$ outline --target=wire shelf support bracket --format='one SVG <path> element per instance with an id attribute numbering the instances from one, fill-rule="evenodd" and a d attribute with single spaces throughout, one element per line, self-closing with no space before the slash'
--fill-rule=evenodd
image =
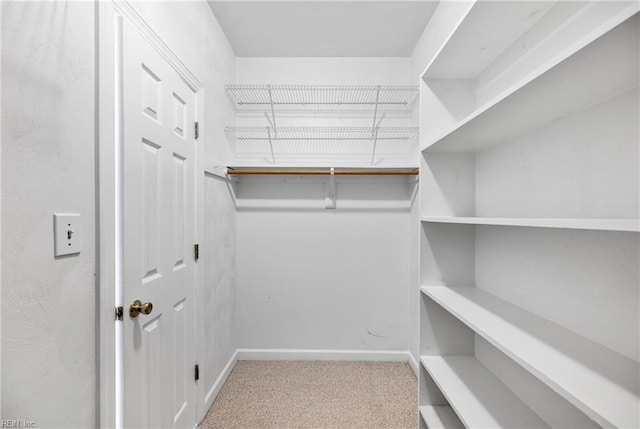
<path id="1" fill-rule="evenodd" d="M 273 144 L 271 135 L 271 131 L 268 127 L 267 130 L 267 131 L 269 143 L 271 153 L 272 161 L 272 162 L 275 166 L 276 160 L 275 162 L 275 157 L 273 148 Z"/>
<path id="2" fill-rule="evenodd" d="M 375 159 L 376 148 L 378 135 L 378 129 L 377 126 L 374 130 L 373 143 L 372 155 L 371 160 L 371 165 L 374 165 Z"/>
<path id="3" fill-rule="evenodd" d="M 269 99 L 271 111 L 271 116 L 272 122 L 271 122 L 274 132 L 275 137 L 277 138 L 277 130 L 275 114 L 273 97 L 271 85 L 268 85 L 267 88 L 269 95 Z"/>

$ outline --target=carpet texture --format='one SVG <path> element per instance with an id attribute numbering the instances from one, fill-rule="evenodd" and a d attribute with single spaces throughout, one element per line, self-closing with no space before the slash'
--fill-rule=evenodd
<path id="1" fill-rule="evenodd" d="M 415 429 L 417 425 L 417 383 L 414 373 L 407 363 L 352 362 L 280 362 L 240 361 L 236 365 L 201 425 L 205 429 L 409 429 Z"/>

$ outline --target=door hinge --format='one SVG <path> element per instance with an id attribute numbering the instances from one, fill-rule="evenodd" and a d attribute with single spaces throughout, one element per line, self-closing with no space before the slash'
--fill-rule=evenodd
<path id="1" fill-rule="evenodd" d="M 194 125 L 194 136 L 196 140 L 199 138 L 199 122 L 195 122 Z"/>
<path id="2" fill-rule="evenodd" d="M 198 381 L 199 379 L 199 366 L 197 363 L 194 368 L 194 377 L 195 381 Z"/>
<path id="3" fill-rule="evenodd" d="M 194 257 L 195 261 L 198 261 L 199 259 L 199 244 L 194 244 Z"/>
<path id="4" fill-rule="evenodd" d="M 123 307 L 121 306 L 115 308 L 115 319 L 118 320 L 122 321 L 123 319 Z"/>

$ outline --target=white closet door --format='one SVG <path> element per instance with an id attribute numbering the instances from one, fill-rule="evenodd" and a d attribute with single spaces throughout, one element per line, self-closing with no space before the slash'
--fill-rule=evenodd
<path id="1" fill-rule="evenodd" d="M 124 296 L 125 307 L 124 324 L 125 346 L 124 379 L 125 427 L 178 428 L 192 428 L 195 422 L 194 339 L 194 292 L 195 270 L 193 255 L 194 231 L 194 105 L 195 95 L 180 78 L 172 67 L 125 21 L 123 30 L 124 134 Z M 154 305 L 150 314 L 130 315 L 129 306 L 135 300 Z"/>

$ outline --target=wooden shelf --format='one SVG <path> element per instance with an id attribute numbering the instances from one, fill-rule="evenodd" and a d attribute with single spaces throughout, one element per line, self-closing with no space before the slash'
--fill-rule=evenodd
<path id="1" fill-rule="evenodd" d="M 545 428 L 550 427 L 525 404 L 494 375 L 476 359 L 471 356 L 421 356 L 421 363 L 429 373 L 464 425 L 469 428 Z"/>
<path id="2" fill-rule="evenodd" d="M 422 292 L 436 302 L 567 400 L 603 427 L 638 427 L 639 396 L 638 387 L 639 364 L 633 360 L 485 292 L 477 288 L 466 287 L 421 286 Z"/>
<path id="3" fill-rule="evenodd" d="M 420 406 L 419 411 L 421 416 L 429 429 L 464 429 L 463 425 L 451 407 L 447 406 Z"/>
<path id="4" fill-rule="evenodd" d="M 591 219 L 535 218 L 505 218 L 483 217 L 448 217 L 426 216 L 421 218 L 423 222 L 432 223 L 460 224 L 483 225 L 527 227 L 590 230 L 634 232 L 640 232 L 640 219 Z"/>
<path id="5" fill-rule="evenodd" d="M 638 88 L 638 44 L 634 22 L 628 22 L 615 28 L 621 18 L 630 16 L 637 11 L 638 5 L 628 7 L 613 20 L 607 21 L 559 56 L 547 62 L 463 118 L 449 130 L 421 146 L 421 150 L 455 152 L 476 151 L 490 145 L 500 143 L 546 125 L 560 118 L 578 112 L 610 98 Z M 602 33 L 614 29 L 601 37 Z M 576 70 L 584 71 L 576 74 Z"/>

